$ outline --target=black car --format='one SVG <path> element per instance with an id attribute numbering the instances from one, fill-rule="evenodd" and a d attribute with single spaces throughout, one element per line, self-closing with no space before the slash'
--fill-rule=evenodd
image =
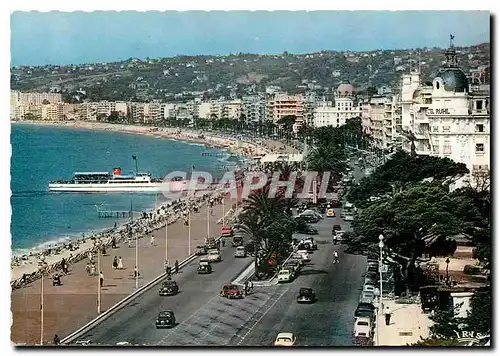
<path id="1" fill-rule="evenodd" d="M 197 269 L 197 273 L 200 274 L 211 274 L 212 272 L 212 268 L 209 262 L 203 261 L 201 261 Z"/>
<path id="2" fill-rule="evenodd" d="M 336 233 L 336 231 L 338 231 L 342 230 L 341 226 L 339 224 L 335 224 L 334 226 L 333 224 L 332 231 L 332 235 L 335 235 Z"/>
<path id="3" fill-rule="evenodd" d="M 316 301 L 316 297 L 314 292 L 312 288 L 300 288 L 298 298 L 297 296 L 297 301 L 299 304 L 306 303 L 313 303 Z"/>
<path id="4" fill-rule="evenodd" d="M 237 236 L 234 236 L 232 242 L 232 246 L 235 247 L 242 246 L 243 244 L 243 237 L 239 235 L 235 235 Z"/>
<path id="5" fill-rule="evenodd" d="M 371 318 L 374 314 L 374 311 L 375 307 L 373 304 L 369 303 L 359 303 L 357 308 L 356 308 L 354 316 L 357 317 L 365 316 L 368 314 Z"/>
<path id="6" fill-rule="evenodd" d="M 297 232 L 301 234 L 313 235 L 317 235 L 318 234 L 318 230 L 308 225 L 301 227 Z"/>
<path id="7" fill-rule="evenodd" d="M 162 296 L 170 296 L 175 295 L 179 292 L 179 288 L 176 282 L 171 280 L 162 283 L 162 285 L 159 290 L 159 295 Z"/>
<path id="8" fill-rule="evenodd" d="M 175 316 L 172 310 L 167 310 L 165 311 L 160 311 L 157 317 L 156 322 L 156 327 L 157 329 L 164 328 L 171 328 L 175 326 L 176 325 L 176 321 Z"/>

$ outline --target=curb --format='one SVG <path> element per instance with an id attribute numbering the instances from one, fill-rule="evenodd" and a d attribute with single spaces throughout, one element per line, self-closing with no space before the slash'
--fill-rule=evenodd
<path id="1" fill-rule="evenodd" d="M 243 280 L 248 279 L 248 276 L 253 274 L 254 269 L 255 265 L 253 260 L 249 265 L 243 268 L 243 269 L 232 282 L 232 284 L 237 284 L 235 285 L 243 286 Z"/>
<path id="2" fill-rule="evenodd" d="M 66 344 L 72 341 L 76 338 L 90 330 L 109 317 L 121 308 L 134 299 L 148 290 L 161 280 L 167 276 L 166 272 L 165 272 L 152 280 L 111 307 L 83 326 L 61 340 L 61 344 Z M 184 260 L 179 263 L 179 268 L 183 268 L 188 264 L 193 261 L 198 257 L 196 254 L 191 254 L 193 255 L 189 256 Z"/>

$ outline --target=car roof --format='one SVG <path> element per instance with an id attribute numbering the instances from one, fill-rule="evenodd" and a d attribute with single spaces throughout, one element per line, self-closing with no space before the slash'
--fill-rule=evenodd
<path id="1" fill-rule="evenodd" d="M 293 333 L 285 332 L 281 333 L 280 332 L 277 336 L 277 338 L 288 338 L 293 339 L 294 335 Z"/>
<path id="2" fill-rule="evenodd" d="M 159 314 L 159 316 L 169 316 L 173 314 L 173 311 L 171 310 L 163 310 L 165 311 L 160 311 Z"/>
<path id="3" fill-rule="evenodd" d="M 359 321 L 366 321 L 371 322 L 371 319 L 367 317 L 357 317 L 356 319 L 356 323 Z"/>

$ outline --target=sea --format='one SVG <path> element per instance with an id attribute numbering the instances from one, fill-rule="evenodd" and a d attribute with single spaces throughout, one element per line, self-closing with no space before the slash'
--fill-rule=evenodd
<path id="1" fill-rule="evenodd" d="M 133 211 L 138 213 L 152 209 L 157 204 L 164 203 L 167 199 L 161 195 L 138 193 L 76 193 L 48 192 L 48 183 L 57 180 L 70 180 L 74 172 L 112 172 L 114 167 L 120 167 L 124 173 L 135 171 L 137 167 L 140 172 L 151 172 L 154 177 L 163 177 L 171 171 L 184 171 L 189 173 L 194 165 L 196 171 L 206 171 L 215 176 L 221 176 L 227 168 L 226 164 L 234 164 L 234 157 L 223 151 L 213 154 L 213 150 L 208 151 L 204 145 L 143 135 L 106 131 L 90 130 L 31 124 L 12 124 L 11 129 L 11 143 L 12 147 L 11 166 L 11 247 L 15 255 L 43 249 L 54 243 L 58 243 L 93 233 L 98 233 L 124 223 L 128 219 L 106 218 L 98 218 L 98 209 L 116 211 Z M 137 157 L 135 162 L 131 156 Z"/>

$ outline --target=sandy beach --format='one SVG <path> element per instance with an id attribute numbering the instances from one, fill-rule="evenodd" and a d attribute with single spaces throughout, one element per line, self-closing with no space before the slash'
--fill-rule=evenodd
<path id="1" fill-rule="evenodd" d="M 210 235 L 218 236 L 222 217 L 236 213 L 230 208 L 235 201 L 226 195 L 223 204 L 216 204 L 213 209 L 213 216 L 207 215 L 206 204 L 209 196 L 195 198 L 197 202 L 186 199 L 176 204 L 158 206 L 151 214 L 150 219 L 139 220 L 119 226 L 112 231 L 72 242 L 70 246 L 53 246 L 51 250 L 21 257 L 14 257 L 11 266 L 11 284 L 15 285 L 11 295 L 13 319 L 11 339 L 16 343 L 34 344 L 39 342 L 40 334 L 40 265 L 55 272 L 63 258 L 70 261 L 70 271 L 68 275 L 63 276 L 63 287 L 53 287 L 49 274 L 42 279 L 48 290 L 44 292 L 46 303 L 44 315 L 44 339 L 49 340 L 56 333 L 61 336 L 66 335 L 97 316 L 95 308 L 95 277 L 89 276 L 86 265 L 88 261 L 86 257 L 89 251 L 96 251 L 95 245 L 100 243 L 108 246 L 108 254 L 102 257 L 104 265 L 101 269 L 106 276 L 110 276 L 111 280 L 103 290 L 102 310 L 105 310 L 135 290 L 133 274 L 134 249 L 125 241 L 124 232 L 130 224 L 139 244 L 141 265 L 141 285 L 145 284 L 161 273 L 165 259 L 165 239 L 159 238 L 155 244 L 149 243 L 151 235 L 165 236 L 165 226 L 168 220 L 168 253 L 170 261 L 181 261 L 188 256 L 189 250 L 183 216 L 187 206 L 190 211 L 196 203 L 200 212 L 193 214 L 191 223 L 192 227 L 191 251 L 204 242 L 207 232 L 207 216 L 210 216 Z M 158 130 L 148 127 L 81 122 L 59 123 L 35 123 L 92 130 L 104 130 L 157 136 L 163 138 L 194 142 L 218 148 L 226 148 L 230 153 L 250 157 L 278 151 L 293 153 L 294 149 L 275 141 L 264 141 L 260 147 L 255 143 L 240 142 L 228 138 L 189 132 L 181 132 L 177 129 L 166 129 Z M 111 267 L 112 255 L 124 257 L 126 269 L 117 271 Z M 36 277 L 33 282 L 21 284 L 22 276 L 31 274 Z M 117 242 L 116 250 L 109 248 L 114 235 Z M 73 263 L 71 258 L 80 257 Z M 212 194 L 220 197 L 220 193 L 214 192 Z"/>

